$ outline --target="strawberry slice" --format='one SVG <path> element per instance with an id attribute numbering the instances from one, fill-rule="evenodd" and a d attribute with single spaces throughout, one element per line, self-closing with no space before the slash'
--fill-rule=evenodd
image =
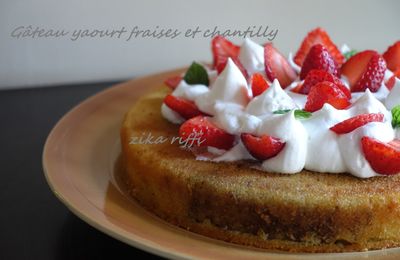
<path id="1" fill-rule="evenodd" d="M 214 67 L 221 63 L 226 63 L 228 58 L 229 57 L 233 58 L 237 58 L 239 54 L 240 50 L 240 46 L 238 46 L 234 44 L 228 40 L 223 37 L 218 35 L 218 36 L 214 37 L 211 42 L 212 46 L 213 60 Z"/>
<path id="2" fill-rule="evenodd" d="M 289 91 L 300 94 L 305 94 L 301 92 L 303 87 L 303 84 L 302 83 L 298 83 L 297 86 L 296 86 Z"/>
<path id="3" fill-rule="evenodd" d="M 268 83 L 262 74 L 258 73 L 254 73 L 251 77 L 249 83 L 250 81 L 251 90 L 252 88 L 253 97 L 255 97 L 261 94 L 267 89 L 269 88 L 269 84 Z"/>
<path id="4" fill-rule="evenodd" d="M 337 64 L 328 51 L 322 44 L 317 44 L 312 46 L 309 51 L 303 63 L 300 74 L 300 79 L 303 80 L 307 76 L 308 72 L 314 69 L 324 70 L 331 74 L 332 74 L 338 77 L 340 76 L 340 72 L 338 68 Z"/>
<path id="5" fill-rule="evenodd" d="M 295 80 L 297 76 L 295 71 L 290 65 L 287 60 L 278 50 L 273 47 L 272 43 L 267 43 L 264 47 L 265 70 L 268 80 L 272 82 L 272 81 L 277 78 L 282 88 L 285 88 L 291 84 Z"/>
<path id="6" fill-rule="evenodd" d="M 388 143 L 381 142 L 376 139 L 369 137 L 365 136 L 361 138 L 362 149 L 366 159 L 369 163 L 372 169 L 376 172 L 380 174 L 387 175 L 392 175 L 400 173 L 400 140 L 396 139 Z"/>
<path id="7" fill-rule="evenodd" d="M 384 118 L 384 115 L 380 113 L 367 113 L 365 114 L 361 114 L 348 119 L 341 122 L 337 124 L 330 128 L 330 130 L 331 130 L 338 134 L 344 134 L 349 133 L 360 127 L 365 125 L 371 122 L 383 122 Z"/>
<path id="8" fill-rule="evenodd" d="M 174 76 L 167 78 L 164 82 L 166 85 L 172 89 L 175 89 L 179 84 L 183 78 L 182 77 L 182 76 L 177 75 L 175 76 Z"/>
<path id="9" fill-rule="evenodd" d="M 197 107 L 194 103 L 194 102 L 178 97 L 168 94 L 164 99 L 164 103 L 170 108 L 186 119 L 189 119 L 195 117 L 195 116 L 204 115 Z"/>
<path id="10" fill-rule="evenodd" d="M 201 147 L 205 147 L 210 146 L 215 148 L 228 150 L 234 146 L 235 136 L 230 134 L 219 128 L 211 122 L 209 117 L 203 116 L 198 116 L 188 120 L 182 124 L 179 130 L 179 135 L 183 140 L 187 140 L 191 138 L 198 138 L 199 141 L 198 146 Z"/>
<path id="11" fill-rule="evenodd" d="M 213 61 L 213 65 L 219 74 L 222 72 L 226 65 L 229 57 L 235 63 L 242 72 L 245 77 L 248 78 L 247 72 L 241 63 L 238 58 L 240 50 L 240 46 L 234 44 L 222 36 L 217 36 L 213 38 L 211 45 L 212 45 Z"/>
<path id="12" fill-rule="evenodd" d="M 384 78 L 386 68 L 386 64 L 382 56 L 375 51 L 371 50 L 365 50 L 367 51 L 360 52 L 353 56 L 343 65 L 341 69 L 342 73 L 346 76 L 349 81 L 351 92 L 363 92 L 368 88 L 372 92 L 377 92 L 379 89 Z"/>
<path id="13" fill-rule="evenodd" d="M 351 103 L 349 97 L 335 84 L 331 82 L 325 81 L 315 84 L 317 85 L 312 86 L 308 95 L 305 107 L 305 111 L 310 112 L 314 112 L 322 108 L 325 103 L 329 103 L 334 107 L 338 109 L 344 109 L 348 107 Z"/>
<path id="14" fill-rule="evenodd" d="M 266 160 L 275 156 L 284 148 L 286 142 L 281 142 L 280 138 L 276 138 L 268 135 L 263 135 L 260 137 L 249 134 L 243 133 L 241 135 L 241 139 L 244 145 L 251 155 L 255 158 L 262 161 Z"/>
<path id="15" fill-rule="evenodd" d="M 351 94 L 350 90 L 346 87 L 340 79 L 332 74 L 324 70 L 319 70 L 315 69 L 310 71 L 309 72 L 305 78 L 302 86 L 298 91 L 299 93 L 304 94 L 308 94 L 312 86 L 316 84 L 324 81 L 328 81 L 334 83 L 345 93 L 348 98 L 351 98 Z"/>
<path id="16" fill-rule="evenodd" d="M 344 57 L 340 51 L 337 47 L 332 41 L 326 31 L 319 27 L 309 32 L 301 44 L 299 49 L 294 57 L 294 61 L 297 65 L 302 66 L 305 58 L 313 45 L 318 44 L 322 44 L 327 49 L 331 56 L 335 59 L 336 63 L 340 66 L 344 61 Z"/>
<path id="17" fill-rule="evenodd" d="M 395 78 L 398 77 L 396 78 L 400 79 L 400 69 L 399 69 L 397 70 L 396 70 L 392 76 L 385 82 L 386 87 L 391 91 L 395 84 Z"/>
<path id="18" fill-rule="evenodd" d="M 400 69 L 400 40 L 396 42 L 391 46 L 389 47 L 388 48 L 383 55 L 383 57 L 385 60 L 387 64 L 388 69 L 392 71 L 395 71 Z"/>

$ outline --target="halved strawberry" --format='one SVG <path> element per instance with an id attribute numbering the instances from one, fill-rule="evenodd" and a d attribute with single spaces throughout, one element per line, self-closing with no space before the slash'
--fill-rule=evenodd
<path id="1" fill-rule="evenodd" d="M 341 68 L 342 74 L 346 76 L 349 81 L 350 88 L 352 92 L 363 92 L 368 88 L 372 92 L 377 92 L 379 89 L 384 78 L 386 68 L 386 64 L 383 58 L 380 54 L 375 51 L 371 50 L 367 50 L 358 53 L 350 58 Z"/>
<path id="2" fill-rule="evenodd" d="M 164 82 L 166 85 L 172 89 L 174 89 L 178 86 L 182 79 L 182 76 L 177 75 L 175 76 L 174 76 L 167 78 Z"/>
<path id="3" fill-rule="evenodd" d="M 226 63 L 228 58 L 229 57 L 233 58 L 237 58 L 239 54 L 240 50 L 240 46 L 238 46 L 226 39 L 222 36 L 218 35 L 212 39 L 211 46 L 212 44 L 213 61 L 214 67 L 221 63 Z"/>
<path id="4" fill-rule="evenodd" d="M 282 88 L 285 88 L 291 84 L 295 80 L 297 76 L 295 71 L 290 65 L 287 60 L 278 50 L 273 47 L 272 43 L 267 43 L 264 47 L 265 70 L 267 78 L 272 82 L 272 81 L 277 78 Z"/>
<path id="5" fill-rule="evenodd" d="M 400 173 L 400 140 L 396 139 L 388 143 L 383 143 L 376 139 L 369 137 L 365 136 L 361 138 L 362 149 L 366 159 L 369 163 L 372 169 L 376 172 L 380 174 L 387 175 L 392 175 Z"/>
<path id="6" fill-rule="evenodd" d="M 387 64 L 388 69 L 394 72 L 395 71 L 400 69 L 400 40 L 396 42 L 391 46 L 389 47 L 388 48 L 383 55 L 383 57 L 385 60 Z"/>
<path id="7" fill-rule="evenodd" d="M 395 78 L 398 77 L 396 78 L 400 79 L 400 69 L 397 70 L 393 72 L 395 73 L 385 82 L 386 87 L 391 91 L 395 84 Z"/>
<path id="8" fill-rule="evenodd" d="M 191 138 L 197 138 L 200 142 L 197 146 L 202 147 L 211 146 L 219 149 L 223 149 L 227 150 L 233 147 L 235 139 L 235 136 L 230 134 L 219 128 L 211 122 L 209 117 L 203 116 L 198 116 L 188 120 L 182 124 L 179 130 L 179 135 L 183 140 L 187 140 Z"/>
<path id="9" fill-rule="evenodd" d="M 300 83 L 298 83 L 295 87 L 290 90 L 292 92 L 300 94 L 305 94 L 301 92 L 301 91 L 303 87 L 303 85 L 300 81 Z"/>
<path id="10" fill-rule="evenodd" d="M 345 93 L 348 98 L 351 98 L 351 93 L 350 91 L 343 83 L 339 78 L 324 70 L 320 70 L 314 69 L 309 72 L 305 78 L 301 88 L 298 91 L 303 94 L 308 94 L 312 86 L 316 84 L 324 81 L 328 81 L 334 83 Z"/>
<path id="11" fill-rule="evenodd" d="M 329 103 L 334 107 L 338 109 L 344 109 L 348 107 L 351 103 L 349 97 L 335 84 L 331 82 L 326 81 L 315 84 L 317 85 L 312 86 L 308 95 L 307 100 L 305 106 L 305 111 L 312 112 L 316 111 L 322 108 L 325 103 Z"/>
<path id="12" fill-rule="evenodd" d="M 362 126 L 367 124 L 371 122 L 383 122 L 384 118 L 384 115 L 380 113 L 368 113 L 364 114 L 361 114 L 348 119 L 341 122 L 337 124 L 330 128 L 330 130 L 331 130 L 338 134 L 344 134 L 349 133 Z"/>
<path id="13" fill-rule="evenodd" d="M 297 65 L 302 66 L 305 58 L 307 55 L 311 47 L 316 44 L 321 44 L 325 46 L 330 54 L 335 60 L 339 67 L 344 61 L 344 57 L 340 51 L 337 47 L 332 41 L 326 31 L 318 27 L 308 33 L 304 40 L 303 40 L 299 49 L 294 57 L 294 61 Z"/>
<path id="14" fill-rule="evenodd" d="M 317 44 L 312 46 L 309 51 L 303 63 L 300 74 L 300 79 L 304 79 L 307 76 L 308 72 L 314 69 L 324 70 L 333 75 L 339 77 L 340 73 L 336 62 L 329 53 L 327 49 L 321 44 Z"/>
<path id="15" fill-rule="evenodd" d="M 255 158 L 262 161 L 266 160 L 275 156 L 284 148 L 286 142 L 282 142 L 279 138 L 277 138 L 267 135 L 263 135 L 259 137 L 251 134 L 241 133 L 241 139 L 244 145 L 251 155 Z"/>
<path id="16" fill-rule="evenodd" d="M 254 97 L 255 97 L 263 93 L 265 90 L 269 88 L 269 84 L 268 83 L 262 74 L 258 73 L 254 73 L 251 77 L 249 82 L 252 90 L 253 96 Z"/>
<path id="17" fill-rule="evenodd" d="M 212 42 L 213 64 L 214 68 L 217 70 L 218 74 L 222 72 L 226 65 L 229 57 L 235 63 L 242 72 L 247 79 L 248 75 L 247 72 L 239 60 L 238 57 L 240 51 L 240 47 L 234 44 L 222 36 L 217 36 L 213 38 Z"/>
<path id="18" fill-rule="evenodd" d="M 164 103 L 170 108 L 182 116 L 183 118 L 188 119 L 195 117 L 195 116 L 204 115 L 197 107 L 194 103 L 194 102 L 178 97 L 168 94 L 164 99 Z"/>

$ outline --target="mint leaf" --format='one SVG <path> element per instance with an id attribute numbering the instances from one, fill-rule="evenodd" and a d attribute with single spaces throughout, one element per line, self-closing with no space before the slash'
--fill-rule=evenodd
<path id="1" fill-rule="evenodd" d="M 306 119 L 312 116 L 312 113 L 302 110 L 295 110 L 294 113 L 295 118 L 298 119 Z M 277 110 L 272 113 L 274 114 L 285 114 L 291 111 L 290 109 L 285 109 L 283 110 Z"/>
<path id="2" fill-rule="evenodd" d="M 395 106 L 391 111 L 392 115 L 392 125 L 395 129 L 395 127 L 400 127 L 400 105 Z"/>
<path id="3" fill-rule="evenodd" d="M 186 72 L 183 79 L 184 79 L 187 84 L 191 85 L 200 84 L 208 86 L 209 85 L 209 81 L 207 72 L 203 66 L 195 62 L 194 61 Z"/>
<path id="4" fill-rule="evenodd" d="M 312 116 L 312 113 L 302 110 L 295 110 L 294 114 L 296 119 L 306 119 Z"/>
<path id="5" fill-rule="evenodd" d="M 347 60 L 351 57 L 358 53 L 358 51 L 354 49 L 353 49 L 349 51 L 345 53 L 344 52 L 344 56 L 346 59 Z"/>
<path id="6" fill-rule="evenodd" d="M 288 109 L 285 109 L 283 110 L 277 110 L 272 113 L 275 114 L 285 114 L 289 112 L 290 111 L 292 110 Z"/>

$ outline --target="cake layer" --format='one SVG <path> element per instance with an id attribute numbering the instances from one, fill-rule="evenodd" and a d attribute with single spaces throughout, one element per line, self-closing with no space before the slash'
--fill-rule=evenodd
<path id="1" fill-rule="evenodd" d="M 125 178 L 131 194 L 140 204 L 160 217 L 183 228 L 211 237 L 235 243 L 269 249 L 302 252 L 333 252 L 358 251 L 400 246 L 400 176 L 375 177 L 367 179 L 361 179 L 345 174 L 329 174 L 306 171 L 292 175 L 263 172 L 253 168 L 254 162 L 244 161 L 229 163 L 218 163 L 196 160 L 192 153 L 180 148 L 178 142 L 170 143 L 178 134 L 179 126 L 171 124 L 161 116 L 160 109 L 162 101 L 168 90 L 163 88 L 144 97 L 136 103 L 126 115 L 121 130 L 122 156 L 125 169 Z M 154 139 L 146 144 L 138 144 L 139 137 L 145 137 L 150 134 Z M 158 138 L 165 141 L 156 144 L 154 140 Z"/>

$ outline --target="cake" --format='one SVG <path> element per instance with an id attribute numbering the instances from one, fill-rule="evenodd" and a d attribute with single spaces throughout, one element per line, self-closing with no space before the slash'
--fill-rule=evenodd
<path id="1" fill-rule="evenodd" d="M 399 64 L 400 43 L 395 43 L 382 55 L 370 50 L 358 52 L 338 50 L 324 30 L 317 28 L 307 35 L 298 52 L 287 60 L 269 43 L 260 49 L 239 47 L 221 37 L 213 38 L 214 66 L 193 63 L 183 77 L 170 78 L 166 82 L 173 90 L 163 87 L 141 98 L 127 113 L 121 128 L 122 160 L 125 181 L 132 196 L 146 209 L 175 225 L 209 237 L 252 247 L 295 252 L 337 252 L 360 251 L 400 246 L 400 158 L 398 120 L 400 116 L 397 107 L 400 102 L 400 82 L 396 77 Z M 253 42 L 246 40 L 244 46 L 255 46 Z"/>

